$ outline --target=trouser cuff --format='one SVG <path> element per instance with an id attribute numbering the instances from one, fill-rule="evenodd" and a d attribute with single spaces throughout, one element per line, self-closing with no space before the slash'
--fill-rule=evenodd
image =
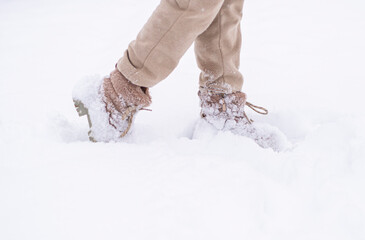
<path id="1" fill-rule="evenodd" d="M 118 60 L 117 65 L 117 69 L 131 82 L 136 85 L 143 87 L 148 87 L 148 88 L 152 87 L 157 84 L 156 83 L 155 81 L 150 81 L 154 78 L 150 77 L 154 74 L 153 73 L 148 71 L 146 68 L 136 68 L 131 62 L 129 58 L 128 51 L 129 50 L 126 50 L 123 57 Z"/>

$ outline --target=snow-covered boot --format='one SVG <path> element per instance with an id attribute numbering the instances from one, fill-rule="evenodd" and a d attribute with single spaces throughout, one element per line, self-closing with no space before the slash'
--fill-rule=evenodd
<path id="1" fill-rule="evenodd" d="M 151 99 L 148 88 L 138 86 L 128 81 L 116 68 L 109 76 L 102 79 L 85 79 L 76 85 L 73 92 L 73 98 L 74 104 L 79 116 L 87 116 L 90 128 L 89 135 L 90 140 L 96 142 L 101 142 L 118 141 L 128 133 L 131 127 L 134 117 L 138 111 L 143 109 L 151 104 Z"/>
<path id="2" fill-rule="evenodd" d="M 289 142 L 286 139 L 285 135 L 278 129 L 272 126 L 265 124 L 253 122 L 245 113 L 245 106 L 249 107 L 257 113 L 267 115 L 269 111 L 262 107 L 256 106 L 246 101 L 246 94 L 242 92 L 234 92 L 229 94 L 221 93 L 217 93 L 201 88 L 198 94 L 200 98 L 201 112 L 201 117 L 216 128 L 217 130 L 230 131 L 236 134 L 248 137 L 254 140 L 259 145 L 264 148 L 271 148 L 275 151 L 281 151 L 288 147 Z"/>

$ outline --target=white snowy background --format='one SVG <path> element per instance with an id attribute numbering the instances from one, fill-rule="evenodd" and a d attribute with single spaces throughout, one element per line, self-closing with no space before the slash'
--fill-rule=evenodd
<path id="1" fill-rule="evenodd" d="M 88 143 L 86 119 L 77 117 L 71 98 L 73 85 L 84 76 L 97 74 L 101 76 L 108 74 L 158 4 L 159 0 L 0 0 L 0 240 L 137 239 L 221 239 L 238 240 L 249 239 L 308 240 L 327 239 L 356 240 L 365 239 L 365 115 L 364 110 L 365 64 L 365 2 L 361 0 L 247 0 L 244 7 L 243 32 L 242 71 L 245 77 L 244 91 L 251 101 L 268 108 L 272 114 L 264 117 L 248 112 L 256 121 L 268 122 L 281 129 L 295 146 L 292 150 L 278 153 L 260 148 L 251 140 L 228 133 L 202 134 L 193 139 L 194 125 L 199 117 L 198 90 L 198 71 L 192 49 L 183 57 L 179 66 L 168 79 L 152 89 L 153 100 L 152 111 L 139 114 L 131 137 L 125 143 Z"/>

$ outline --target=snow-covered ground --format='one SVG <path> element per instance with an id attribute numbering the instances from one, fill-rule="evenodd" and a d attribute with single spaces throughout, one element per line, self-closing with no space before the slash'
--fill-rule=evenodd
<path id="1" fill-rule="evenodd" d="M 320 240 L 327 239 L 356 240 L 365 239 L 365 115 L 364 111 L 365 61 L 365 2 L 360 0 L 276 0 L 246 1 L 242 28 L 244 36 L 242 58 L 242 71 L 245 77 L 244 91 L 248 94 L 250 101 L 269 108 L 271 115 L 262 117 L 249 112 L 250 116 L 258 121 L 267 122 L 281 129 L 295 146 L 292 150 L 279 153 L 258 147 L 252 140 L 225 132 L 214 134 L 207 132 L 194 133 L 199 114 L 197 91 L 198 72 L 191 48 L 171 76 L 152 90 L 153 99 L 152 112 L 141 112 L 138 116 L 132 135 L 122 143 L 88 143 L 86 119 L 77 117 L 71 98 L 72 88 L 78 80 L 88 75 L 105 75 L 110 72 L 128 44 L 136 35 L 159 1 L 155 0 L 60 0 L 56 1 L 34 0 L 0 0 L 0 240 L 135 239 L 237 239 Z"/>

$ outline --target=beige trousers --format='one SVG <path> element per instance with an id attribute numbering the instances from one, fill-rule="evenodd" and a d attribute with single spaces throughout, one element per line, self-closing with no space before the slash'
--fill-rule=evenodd
<path id="1" fill-rule="evenodd" d="M 218 92 L 228 93 L 242 90 L 243 78 L 239 70 L 240 59 L 241 39 L 240 23 L 242 16 L 243 0 L 161 0 L 160 4 L 133 42 L 129 46 L 123 57 L 118 61 L 117 68 L 127 79 L 137 85 L 145 87 L 152 87 L 168 76 L 175 68 L 181 58 L 195 40 L 195 52 L 198 66 L 201 70 L 200 79 L 200 86 Z"/>

